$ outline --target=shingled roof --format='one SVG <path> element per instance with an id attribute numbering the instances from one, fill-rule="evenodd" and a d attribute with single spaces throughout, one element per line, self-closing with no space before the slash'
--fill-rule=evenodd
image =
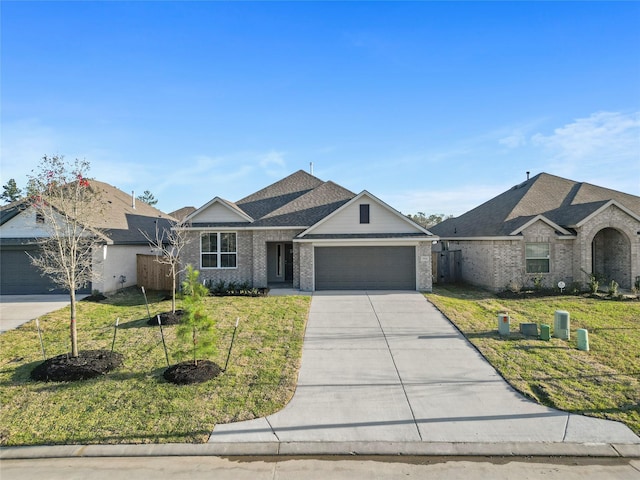
<path id="1" fill-rule="evenodd" d="M 245 223 L 213 224 L 197 222 L 197 210 L 192 216 L 192 226 L 206 226 L 210 227 L 233 226 L 254 228 L 255 227 L 306 227 L 311 226 L 337 209 L 354 197 L 354 193 L 330 181 L 325 182 L 303 171 L 299 170 L 285 178 L 254 193 L 236 202 L 223 201 L 228 205 L 240 210 L 252 218 L 253 222 Z"/>
<path id="2" fill-rule="evenodd" d="M 541 173 L 516 186 L 462 215 L 445 221 L 430 228 L 431 232 L 442 237 L 508 236 L 539 215 L 568 231 L 612 200 L 640 216 L 640 197 L 582 182 L 577 182 L 545 173 Z"/>
<path id="3" fill-rule="evenodd" d="M 156 221 L 160 228 L 168 228 L 175 219 L 152 206 L 135 199 L 130 195 L 109 184 L 95 180 L 90 180 L 90 184 L 97 192 L 100 203 L 96 206 L 90 221 L 91 227 L 95 228 L 112 241 L 119 244 L 138 243 L 148 243 L 141 231 L 146 232 L 153 238 L 155 234 Z M 3 207 L 0 217 L 1 223 L 5 223 L 25 209 L 27 205 L 26 201 L 22 200 Z"/>
<path id="4" fill-rule="evenodd" d="M 153 238 L 155 234 L 155 226 L 157 222 L 161 229 L 168 229 L 175 219 L 169 215 L 142 201 L 133 199 L 133 196 L 128 194 L 109 184 L 93 180 L 91 183 L 93 187 L 98 189 L 103 205 L 96 218 L 92 220 L 94 225 L 115 243 L 148 243 L 141 231 L 145 232 Z"/>
<path id="5" fill-rule="evenodd" d="M 322 185 L 323 181 L 301 170 L 293 174 L 246 197 L 234 203 L 251 217 L 257 220 L 282 207 L 301 196 Z"/>

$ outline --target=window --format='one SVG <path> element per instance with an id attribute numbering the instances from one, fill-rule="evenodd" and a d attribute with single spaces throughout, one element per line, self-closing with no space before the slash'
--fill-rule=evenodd
<path id="1" fill-rule="evenodd" d="M 360 224 L 369 224 L 370 222 L 370 205 L 368 204 L 361 204 L 360 207 Z"/>
<path id="2" fill-rule="evenodd" d="M 45 219 L 43 214 L 37 211 L 35 219 L 36 220 L 36 224 L 43 224 L 45 223 Z"/>
<path id="3" fill-rule="evenodd" d="M 281 244 L 277 244 L 276 248 L 277 254 L 276 252 L 277 257 L 276 266 L 276 276 L 281 278 L 282 274 L 282 268 L 283 260 L 282 249 L 283 245 Z"/>
<path id="4" fill-rule="evenodd" d="M 201 268 L 236 268 L 237 264 L 236 232 L 216 232 L 214 233 L 206 233 L 201 236 Z"/>
<path id="5" fill-rule="evenodd" d="M 526 273 L 549 273 L 550 269 L 549 260 L 550 257 L 549 252 L 549 243 L 526 243 L 525 248 Z"/>

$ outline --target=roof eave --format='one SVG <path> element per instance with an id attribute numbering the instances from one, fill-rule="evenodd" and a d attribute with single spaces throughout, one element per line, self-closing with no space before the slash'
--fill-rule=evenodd
<path id="1" fill-rule="evenodd" d="M 571 233 L 563 227 L 550 220 L 542 214 L 539 214 L 515 230 L 508 235 L 517 235 L 524 231 L 524 230 L 538 221 L 541 221 L 547 224 L 553 228 L 557 231 L 565 235 L 571 235 Z"/>
<path id="2" fill-rule="evenodd" d="M 590 214 L 578 222 L 574 225 L 570 225 L 571 228 L 577 228 L 581 227 L 603 211 L 611 206 L 615 206 L 636 220 L 640 222 L 640 216 L 630 210 L 626 207 L 615 200 L 612 199 Z"/>
<path id="3" fill-rule="evenodd" d="M 363 196 L 367 195 L 384 208 L 391 212 L 423 233 L 427 235 L 433 236 L 433 234 L 423 227 L 408 218 L 395 209 L 366 190 L 364 190 L 325 217 L 320 220 L 300 234 L 301 238 L 308 234 L 338 214 L 343 210 L 360 200 Z"/>

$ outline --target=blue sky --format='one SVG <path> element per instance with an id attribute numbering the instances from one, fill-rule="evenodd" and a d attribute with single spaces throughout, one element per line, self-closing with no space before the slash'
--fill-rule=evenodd
<path id="1" fill-rule="evenodd" d="M 640 195 L 640 2 L 327 2 L 1 2 L 1 182 L 14 177 L 20 187 L 45 153 L 89 159 L 92 176 L 128 192 L 149 190 L 159 199 L 158 207 L 167 213 L 186 205 L 200 206 L 216 196 L 235 201 L 313 162 L 315 175 L 358 192 L 366 189 L 402 212 L 461 214 L 532 175 L 544 172 Z"/>

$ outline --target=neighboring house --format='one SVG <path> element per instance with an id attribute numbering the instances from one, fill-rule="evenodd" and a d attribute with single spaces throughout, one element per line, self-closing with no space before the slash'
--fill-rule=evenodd
<path id="1" fill-rule="evenodd" d="M 179 222 L 182 222 L 187 216 L 193 213 L 196 209 L 195 207 L 191 206 L 186 206 L 174 211 L 169 213 L 169 217 L 170 216 L 174 218 Z"/>
<path id="2" fill-rule="evenodd" d="M 205 280 L 244 283 L 257 288 L 291 287 L 307 291 L 326 289 L 402 289 L 428 291 L 432 288 L 431 267 L 431 243 L 438 238 L 366 191 L 357 195 L 332 182 L 325 182 L 301 170 L 235 203 L 216 197 L 185 218 L 183 225 L 194 241 L 190 242 L 183 257 L 183 263 L 192 265 L 200 271 L 200 277 Z"/>
<path id="3" fill-rule="evenodd" d="M 95 290 L 107 293 L 122 287 L 136 285 L 136 254 L 152 254 L 149 243 L 141 231 L 147 232 L 151 238 L 155 238 L 156 223 L 161 228 L 169 228 L 173 218 L 108 184 L 93 180 L 91 186 L 100 190 L 101 205 L 96 205 L 96 217 L 92 222 L 92 226 L 96 227 L 103 247 L 94 253 L 92 284 L 86 287 L 83 292 Z M 37 255 L 38 249 L 38 240 L 50 235 L 42 217 L 37 218 L 35 211 L 24 202 L 18 201 L 0 208 L 0 294 L 24 294 L 65 293 L 62 289 L 54 284 L 36 268 L 32 266 L 28 254 Z"/>
<path id="4" fill-rule="evenodd" d="M 586 283 L 588 279 L 586 272 L 595 274 L 609 282 L 614 279 L 623 288 L 630 289 L 640 274 L 640 197 L 543 173 L 516 186 L 457 218 L 449 219 L 429 229 L 441 238 L 433 250 L 444 257 L 447 251 L 461 251 L 461 280 L 497 291 L 530 284 L 536 276 L 546 287 L 554 287 L 562 280 L 568 288 L 575 282 Z"/>

